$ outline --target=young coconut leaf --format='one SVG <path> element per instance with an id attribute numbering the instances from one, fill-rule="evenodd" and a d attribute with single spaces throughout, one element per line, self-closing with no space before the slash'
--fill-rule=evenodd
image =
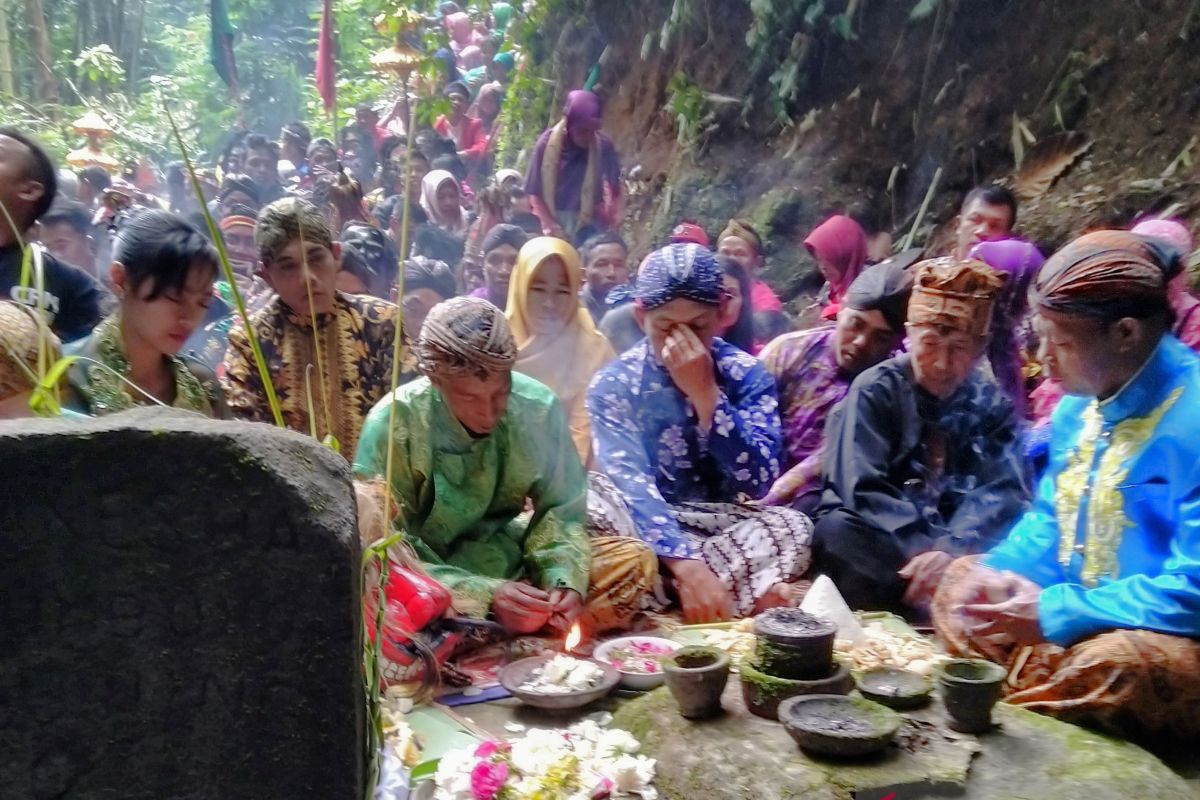
<path id="1" fill-rule="evenodd" d="M 253 327 L 220 231 L 209 211 L 192 160 L 168 105 L 164 102 L 163 107 L 176 142 L 179 148 L 194 192 L 197 198 L 211 238 L 217 250 L 223 273 L 230 286 L 237 310 L 247 337 L 275 424 L 282 428 L 286 427 L 277 395 L 270 377 L 270 372 L 255 331 Z"/>

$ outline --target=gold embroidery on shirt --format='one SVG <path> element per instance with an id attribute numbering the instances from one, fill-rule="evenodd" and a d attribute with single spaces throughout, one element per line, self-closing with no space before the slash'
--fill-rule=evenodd
<path id="1" fill-rule="evenodd" d="M 1076 449 L 1068 455 L 1066 466 L 1057 478 L 1055 510 L 1060 529 L 1059 560 L 1064 568 L 1068 566 L 1075 551 L 1079 510 L 1085 493 L 1090 493 L 1084 540 L 1084 563 L 1081 576 L 1085 585 L 1094 586 L 1101 577 L 1117 577 L 1117 555 L 1125 529 L 1133 526 L 1125 513 L 1123 496 L 1119 488 L 1126 478 L 1134 455 L 1141 451 L 1166 413 L 1184 392 L 1181 386 L 1146 417 L 1125 419 L 1113 428 L 1110 445 L 1101 457 L 1096 472 L 1094 484 L 1089 482 L 1089 474 L 1094 458 L 1096 440 L 1100 437 L 1102 420 L 1097 403 L 1093 401 L 1083 412 L 1081 432 Z"/>

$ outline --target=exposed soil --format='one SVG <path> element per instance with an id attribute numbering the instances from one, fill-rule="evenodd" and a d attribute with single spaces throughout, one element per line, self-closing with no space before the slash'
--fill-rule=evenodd
<path id="1" fill-rule="evenodd" d="M 696 11 L 665 52 L 657 47 L 657 36 L 671 9 L 671 0 L 586 0 L 586 10 L 563 28 L 553 65 L 560 92 L 578 85 L 605 45 L 609 47 L 599 90 L 606 96 L 606 129 L 617 143 L 625 167 L 641 175 L 628 205 L 627 232 L 639 253 L 661 242 L 674 222 L 687 218 L 702 223 L 713 237 L 732 214 L 749 217 L 770 237 L 769 276 L 786 297 L 801 296 L 816 284 L 812 261 L 795 242 L 825 215 L 843 210 L 899 238 L 908 232 L 937 169 L 942 177 L 915 242 L 944 251 L 947 228 L 965 192 L 981 181 L 1013 179 L 1013 119 L 1016 115 L 1044 149 L 1053 135 L 1074 131 L 1092 144 L 1043 195 L 1023 201 L 1018 229 L 1050 251 L 1087 228 L 1128 223 L 1138 215 L 1168 210 L 1185 216 L 1200 209 L 1200 164 L 1180 156 L 1193 137 L 1200 100 L 1200 59 L 1194 56 L 1200 25 L 1191 0 L 943 0 L 944 11 L 913 23 L 907 18 L 913 2 L 861 0 L 855 19 L 855 42 L 825 34 L 814 49 L 803 98 L 790 109 L 793 125 L 780 129 L 760 102 L 742 123 L 743 99 L 750 95 L 745 35 L 752 19 L 745 0 L 690 0 Z M 678 146 L 674 121 L 666 111 L 668 81 L 678 71 L 704 90 L 735 99 L 716 103 L 707 133 L 691 149 Z M 1039 146 L 1025 142 L 1022 147 L 1033 162 Z M 655 37 L 642 60 L 643 39 Z M 840 10 L 846 3 L 830 0 L 829 9 Z"/>

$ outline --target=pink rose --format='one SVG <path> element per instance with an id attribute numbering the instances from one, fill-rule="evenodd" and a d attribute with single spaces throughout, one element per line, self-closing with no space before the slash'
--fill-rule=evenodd
<path id="1" fill-rule="evenodd" d="M 475 766 L 471 773 L 471 791 L 475 800 L 494 800 L 507 779 L 510 770 L 506 763 L 494 763 L 483 761 Z"/>
<path id="2" fill-rule="evenodd" d="M 493 741 L 487 741 L 480 744 L 474 752 L 474 757 L 482 759 L 487 759 L 500 751 L 500 743 Z"/>

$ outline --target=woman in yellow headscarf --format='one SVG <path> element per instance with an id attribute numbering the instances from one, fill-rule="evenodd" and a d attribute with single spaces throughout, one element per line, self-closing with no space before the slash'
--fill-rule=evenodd
<path id="1" fill-rule="evenodd" d="M 608 341 L 594 326 L 591 316 L 578 300 L 583 279 L 582 266 L 578 252 L 568 243 L 555 237 L 536 237 L 521 247 L 509 286 L 507 316 L 519 349 L 515 369 L 547 385 L 557 395 L 567 415 L 573 441 L 586 468 L 591 459 L 591 434 L 586 402 L 587 388 L 594 374 L 616 356 Z"/>

